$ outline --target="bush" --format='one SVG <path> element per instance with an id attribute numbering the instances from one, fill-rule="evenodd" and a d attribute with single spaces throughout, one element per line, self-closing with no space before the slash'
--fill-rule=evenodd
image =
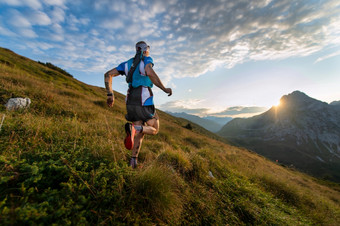
<path id="1" fill-rule="evenodd" d="M 167 223 L 171 223 L 173 224 L 177 222 L 179 218 L 182 211 L 182 201 L 179 195 L 179 180 L 175 174 L 171 173 L 167 167 L 163 166 L 157 166 L 151 165 L 134 178 L 131 185 L 130 190 L 131 193 L 129 203 L 135 203 L 135 209 L 145 211 L 146 213 L 150 213 L 149 217 L 153 218 L 153 220 L 162 219 Z"/>
<path id="2" fill-rule="evenodd" d="M 288 203 L 298 206 L 301 201 L 301 199 L 299 195 L 297 190 L 292 187 L 289 186 L 283 182 L 278 181 L 278 180 L 268 176 L 263 175 L 265 176 L 260 177 L 259 179 L 262 185 L 265 189 L 266 190 L 270 192 L 285 202 Z"/>
<path id="3" fill-rule="evenodd" d="M 196 138 L 191 137 L 187 137 L 183 140 L 186 142 L 194 146 L 194 147 L 199 149 L 200 148 L 204 145 L 202 141 Z"/>
<path id="4" fill-rule="evenodd" d="M 193 154 L 190 156 L 190 160 L 192 164 L 192 169 L 189 173 L 188 171 L 188 177 L 191 179 L 195 179 L 199 181 L 204 181 L 208 176 L 209 168 L 208 162 L 203 158 L 197 154 Z"/>
<path id="5" fill-rule="evenodd" d="M 49 68 L 59 72 L 60 73 L 65 75 L 69 77 L 73 77 L 73 76 L 63 69 L 59 68 L 61 67 L 56 66 L 49 62 L 46 62 L 45 64 L 41 62 L 38 61 L 38 63 L 39 63 L 48 67 Z"/>
<path id="6" fill-rule="evenodd" d="M 179 171 L 183 175 L 192 170 L 192 165 L 188 158 L 188 157 L 184 152 L 167 150 L 163 152 L 158 156 L 157 161 L 160 162 L 167 164 L 173 167 L 174 169 Z"/>

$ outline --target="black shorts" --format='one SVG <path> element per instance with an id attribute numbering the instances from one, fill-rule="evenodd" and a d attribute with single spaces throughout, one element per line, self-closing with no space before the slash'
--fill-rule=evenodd
<path id="1" fill-rule="evenodd" d="M 143 121 L 143 123 L 144 123 L 151 119 L 155 118 L 156 111 L 154 105 L 148 106 L 130 105 L 126 105 L 127 111 L 127 113 L 125 117 L 127 120 L 132 122 L 139 121 Z"/>

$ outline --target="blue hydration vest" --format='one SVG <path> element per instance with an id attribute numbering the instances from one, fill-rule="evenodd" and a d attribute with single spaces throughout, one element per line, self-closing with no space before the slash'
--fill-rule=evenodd
<path id="1" fill-rule="evenodd" d="M 140 86 L 143 86 L 152 88 L 153 86 L 153 84 L 149 77 L 147 76 L 144 68 L 145 66 L 144 59 L 142 59 L 134 72 L 132 78 L 132 84 L 130 82 L 129 85 L 130 86 L 132 85 L 132 87 L 136 88 Z M 131 58 L 131 59 L 127 61 L 128 70 L 130 70 L 131 67 L 133 62 L 133 58 Z M 151 57 L 151 61 L 152 63 L 152 59 Z"/>
<path id="2" fill-rule="evenodd" d="M 143 57 L 140 62 L 137 66 L 132 76 L 132 82 L 128 82 L 129 88 L 126 100 L 127 105 L 134 105 L 149 106 L 154 105 L 153 100 L 153 94 L 151 88 L 154 86 L 150 79 L 146 74 L 145 69 L 145 65 L 151 63 L 153 66 L 153 59 L 150 57 Z M 128 76 L 128 73 L 132 66 L 134 59 L 135 58 L 131 58 L 131 59 L 120 64 L 116 68 L 118 72 L 122 75 Z"/>

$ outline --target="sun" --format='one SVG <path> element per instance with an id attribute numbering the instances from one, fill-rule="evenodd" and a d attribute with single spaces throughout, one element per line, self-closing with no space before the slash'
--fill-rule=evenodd
<path id="1" fill-rule="evenodd" d="M 279 107 L 281 105 L 281 101 L 279 100 L 277 104 L 274 105 L 274 107 Z"/>

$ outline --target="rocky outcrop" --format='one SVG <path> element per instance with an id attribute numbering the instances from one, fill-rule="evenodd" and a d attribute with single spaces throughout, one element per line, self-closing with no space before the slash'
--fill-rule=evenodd
<path id="1" fill-rule="evenodd" d="M 17 110 L 24 109 L 29 107 L 31 103 L 31 100 L 28 98 L 10 98 L 6 104 L 5 105 L 7 110 Z"/>

